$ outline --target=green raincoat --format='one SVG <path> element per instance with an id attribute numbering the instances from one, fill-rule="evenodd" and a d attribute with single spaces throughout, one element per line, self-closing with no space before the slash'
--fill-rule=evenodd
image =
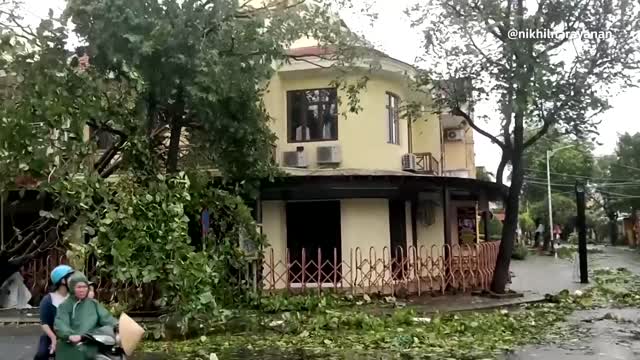
<path id="1" fill-rule="evenodd" d="M 95 300 L 87 298 L 83 300 L 78 300 L 74 295 L 73 290 L 78 283 L 88 283 L 86 276 L 80 272 L 76 272 L 68 280 L 70 295 L 58 308 L 54 326 L 58 340 L 56 350 L 56 359 L 71 360 L 81 360 L 94 359 L 96 351 L 95 346 L 91 346 L 83 345 L 79 346 L 69 343 L 69 337 L 73 335 L 82 335 L 87 334 L 103 326 L 114 326 L 117 322 L 105 308 Z"/>

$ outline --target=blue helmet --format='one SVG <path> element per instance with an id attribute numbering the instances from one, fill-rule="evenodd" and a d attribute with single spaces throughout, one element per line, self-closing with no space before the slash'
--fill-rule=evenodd
<path id="1" fill-rule="evenodd" d="M 73 273 L 74 271 L 70 266 L 66 265 L 60 265 L 53 269 L 53 270 L 50 277 L 53 284 L 56 285 L 64 278 L 68 275 Z"/>

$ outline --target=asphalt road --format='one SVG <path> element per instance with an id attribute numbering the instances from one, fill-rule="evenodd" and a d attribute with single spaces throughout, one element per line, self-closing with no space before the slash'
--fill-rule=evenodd
<path id="1" fill-rule="evenodd" d="M 39 326 L 0 326 L 0 360 L 32 360 L 35 354 L 37 346 L 38 338 L 41 332 Z"/>

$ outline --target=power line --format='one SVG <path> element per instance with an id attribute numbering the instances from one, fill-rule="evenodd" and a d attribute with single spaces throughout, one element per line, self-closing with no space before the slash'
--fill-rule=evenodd
<path id="1" fill-rule="evenodd" d="M 626 168 L 633 170 L 640 171 L 640 168 L 624 165 L 616 163 L 611 163 L 612 166 L 614 166 Z"/>
<path id="2" fill-rule="evenodd" d="M 607 195 L 611 195 L 622 198 L 640 198 L 640 195 L 633 195 L 618 193 L 615 192 L 601 191 L 602 193 Z"/>
<path id="3" fill-rule="evenodd" d="M 575 175 L 563 173 L 549 172 L 550 174 L 555 175 L 574 178 L 591 180 L 608 181 L 613 181 L 628 182 L 628 179 L 620 179 L 602 178 L 598 178 L 587 176 Z M 546 174 L 546 171 L 526 168 L 525 170 L 533 172 L 542 173 Z"/>
<path id="4" fill-rule="evenodd" d="M 640 182 L 631 182 L 611 183 L 601 182 L 603 183 L 589 181 L 589 184 L 598 187 L 603 187 L 608 188 L 612 187 L 621 188 L 631 188 L 640 187 Z M 525 177 L 525 181 L 530 182 L 542 182 L 547 185 L 547 179 L 540 178 L 534 177 Z M 558 183 L 552 183 L 552 186 L 556 185 L 560 185 L 575 186 L 574 184 Z"/>
<path id="5" fill-rule="evenodd" d="M 575 184 L 559 184 L 551 183 L 551 186 L 562 187 L 575 187 Z M 527 180 L 527 182 L 531 184 L 544 185 L 549 185 L 545 182 L 539 181 L 535 181 Z"/>

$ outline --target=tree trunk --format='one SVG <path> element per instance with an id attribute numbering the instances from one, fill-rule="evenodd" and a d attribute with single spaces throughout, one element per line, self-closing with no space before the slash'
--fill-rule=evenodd
<path id="1" fill-rule="evenodd" d="M 611 217 L 609 217 L 609 232 L 610 242 L 612 246 L 616 246 L 618 241 L 618 231 L 617 222 L 615 218 Z"/>
<path id="2" fill-rule="evenodd" d="M 182 126 L 179 124 L 174 123 L 171 128 L 170 136 L 170 140 L 167 158 L 167 172 L 171 174 L 178 172 L 178 164 L 180 148 L 180 141 Z"/>
<path id="3" fill-rule="evenodd" d="M 177 92 L 175 105 L 173 111 L 171 111 L 171 118 L 170 125 L 171 127 L 169 147 L 167 157 L 167 172 L 170 174 L 177 173 L 178 169 L 178 164 L 180 149 L 181 132 L 183 125 L 183 120 L 185 109 L 184 95 L 182 86 L 179 86 Z"/>
<path id="4" fill-rule="evenodd" d="M 508 163 L 508 158 L 504 151 L 502 156 L 501 161 L 497 169 L 496 176 L 496 180 L 497 184 L 502 185 L 503 183 L 504 173 L 506 166 Z"/>
<path id="5" fill-rule="evenodd" d="M 512 159 L 513 170 L 511 187 L 505 202 L 505 219 L 502 231 L 502 240 L 500 246 L 494 274 L 491 286 L 491 290 L 496 293 L 504 293 L 509 279 L 509 270 L 511 258 L 514 248 L 516 232 L 518 223 L 520 195 L 524 179 L 524 175 L 521 162 L 519 158 Z"/>

